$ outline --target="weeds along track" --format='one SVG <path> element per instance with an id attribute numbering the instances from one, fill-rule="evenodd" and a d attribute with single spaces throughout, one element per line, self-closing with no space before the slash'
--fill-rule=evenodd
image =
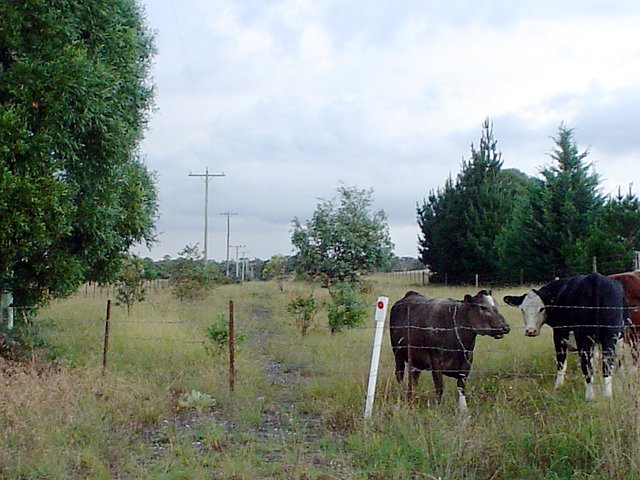
<path id="1" fill-rule="evenodd" d="M 341 449 L 343 438 L 327 427 L 322 415 L 306 411 L 304 395 L 306 378 L 296 363 L 279 360 L 274 354 L 283 343 L 287 344 L 292 340 L 283 338 L 287 333 L 269 307 L 252 304 L 245 315 L 239 315 L 238 328 L 247 335 L 238 350 L 240 355 L 249 356 L 252 373 L 242 369 L 238 372 L 236 391 L 223 401 L 221 408 L 205 409 L 172 410 L 142 435 L 144 442 L 152 448 L 152 457 L 146 461 L 151 465 L 169 461 L 176 443 L 188 443 L 189 447 L 201 457 L 235 457 L 238 463 L 244 452 L 258 456 L 266 478 L 306 478 L 302 472 L 314 472 L 322 478 L 346 479 L 354 477 L 344 459 L 334 452 Z M 265 465 L 281 465 L 281 473 L 275 474 Z M 333 454 L 325 452 L 327 442 L 336 447 Z M 202 432 L 216 432 L 212 438 L 203 437 Z M 257 396 L 249 400 L 247 393 Z M 247 384 L 255 381 L 259 387 Z"/>
<path id="2" fill-rule="evenodd" d="M 270 354 L 271 347 L 270 343 L 282 334 L 277 330 L 273 330 L 274 320 L 271 310 L 261 307 L 252 309 L 252 319 L 256 329 L 254 333 L 254 341 L 257 348 L 256 363 L 263 367 L 272 395 L 264 404 L 261 412 L 262 420 L 256 431 L 266 440 L 270 440 L 284 436 L 292 436 L 299 437 L 304 442 L 308 442 L 310 446 L 321 438 L 324 428 L 321 416 L 305 412 L 300 412 L 297 406 L 300 400 L 304 378 L 299 369 L 294 365 L 286 366 Z"/>

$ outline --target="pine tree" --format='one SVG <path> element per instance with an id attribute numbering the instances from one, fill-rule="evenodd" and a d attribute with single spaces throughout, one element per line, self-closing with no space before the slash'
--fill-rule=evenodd
<path id="1" fill-rule="evenodd" d="M 496 259 L 498 251 L 496 240 L 503 227 L 504 219 L 508 217 L 513 207 L 517 191 L 522 187 L 523 179 L 511 172 L 502 172 L 502 156 L 498 150 L 491 123 L 488 119 L 483 123 L 479 149 L 472 144 L 470 161 L 464 161 L 454 184 L 449 178 L 443 188 L 431 193 L 422 206 L 418 206 L 418 223 L 422 233 L 419 239 L 421 260 L 436 272 L 436 280 L 444 281 L 445 273 L 447 279 L 456 283 L 473 281 L 474 274 L 479 273 L 489 280 L 495 279 L 498 273 L 498 263 Z"/>
<path id="2" fill-rule="evenodd" d="M 584 264 L 584 243 L 602 208 L 603 200 L 598 191 L 599 179 L 585 159 L 589 154 L 588 149 L 580 153 L 573 138 L 573 130 L 561 125 L 554 140 L 555 146 L 550 156 L 554 163 L 542 170 L 542 183 L 528 190 L 526 195 L 519 200 L 508 224 L 500 236 L 498 253 L 503 273 L 522 270 L 526 281 L 544 281 L 557 276 L 567 276 L 588 271 Z"/>

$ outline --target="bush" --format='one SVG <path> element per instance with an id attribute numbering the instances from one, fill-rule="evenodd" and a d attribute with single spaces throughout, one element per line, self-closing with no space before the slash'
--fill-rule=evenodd
<path id="1" fill-rule="evenodd" d="M 216 316 L 215 321 L 209 326 L 205 330 L 206 337 L 210 344 L 205 346 L 206 351 L 213 356 L 217 356 L 221 354 L 224 349 L 229 345 L 229 335 L 228 320 L 225 314 L 221 313 Z M 235 343 L 238 344 L 245 340 L 245 336 L 242 332 L 234 331 L 234 337 Z"/>
<path id="2" fill-rule="evenodd" d="M 301 335 L 304 336 L 312 324 L 316 312 L 318 307 L 312 292 L 307 295 L 298 295 L 291 300 L 287 306 L 287 311 L 294 316 L 296 323 L 301 331 Z"/>
<path id="3" fill-rule="evenodd" d="M 131 309 L 136 302 L 141 302 L 145 300 L 146 290 L 144 286 L 145 274 L 145 265 L 142 259 L 134 255 L 129 257 L 125 260 L 119 273 L 116 279 L 116 305 L 126 305 L 127 316 L 130 316 Z"/>
<path id="4" fill-rule="evenodd" d="M 204 299 L 217 284 L 225 283 L 225 278 L 217 266 L 203 260 L 196 244 L 195 246 L 186 246 L 184 250 L 180 253 L 181 257 L 172 267 L 169 282 L 172 288 L 173 295 L 180 301 L 192 301 Z"/>
<path id="5" fill-rule="evenodd" d="M 329 324 L 332 334 L 342 331 L 345 328 L 353 328 L 363 324 L 366 313 L 366 306 L 360 297 L 358 285 L 354 283 L 345 282 L 335 284 L 328 288 L 331 298 L 331 303 L 327 303 L 327 312 L 329 320 Z"/>

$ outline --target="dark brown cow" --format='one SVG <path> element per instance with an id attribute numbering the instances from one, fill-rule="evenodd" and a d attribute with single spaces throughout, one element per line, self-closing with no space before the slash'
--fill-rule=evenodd
<path id="1" fill-rule="evenodd" d="M 640 348 L 640 271 L 634 271 L 626 272 L 610 275 L 609 277 L 619 282 L 623 287 L 625 298 L 629 304 L 631 325 L 627 331 L 626 338 L 631 345 L 635 347 L 634 357 L 637 357 L 637 349 Z"/>
<path id="2" fill-rule="evenodd" d="M 441 400 L 443 389 L 443 374 L 457 379 L 459 410 L 466 411 L 465 385 L 473 360 L 473 352 L 477 335 L 489 335 L 499 339 L 510 330 L 503 316 L 499 313 L 494 300 L 487 291 L 481 290 L 476 296 L 466 295 L 462 301 L 450 299 L 426 297 L 416 292 L 410 291 L 400 300 L 393 305 L 390 315 L 390 334 L 392 349 L 394 353 L 396 377 L 399 382 L 403 380 L 405 365 L 408 361 L 408 335 L 410 335 L 412 360 L 412 376 L 416 381 L 421 370 L 431 370 L 438 399 Z"/>

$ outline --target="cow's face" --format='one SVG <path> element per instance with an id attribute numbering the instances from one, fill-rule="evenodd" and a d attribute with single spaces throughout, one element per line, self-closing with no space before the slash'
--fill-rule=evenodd
<path id="1" fill-rule="evenodd" d="M 531 290 L 522 296 L 504 296 L 505 303 L 519 308 L 522 314 L 525 326 L 525 335 L 534 337 L 539 335 L 542 326 L 546 321 L 546 308 L 544 303 L 538 294 L 535 290 Z"/>
<path id="2" fill-rule="evenodd" d="M 469 316 L 472 323 L 472 329 L 477 333 L 483 335 L 489 335 L 495 338 L 501 338 L 511 330 L 503 316 L 499 312 L 495 301 L 489 292 L 482 290 L 475 296 L 465 295 L 464 302 L 468 304 L 472 309 L 472 315 Z"/>

